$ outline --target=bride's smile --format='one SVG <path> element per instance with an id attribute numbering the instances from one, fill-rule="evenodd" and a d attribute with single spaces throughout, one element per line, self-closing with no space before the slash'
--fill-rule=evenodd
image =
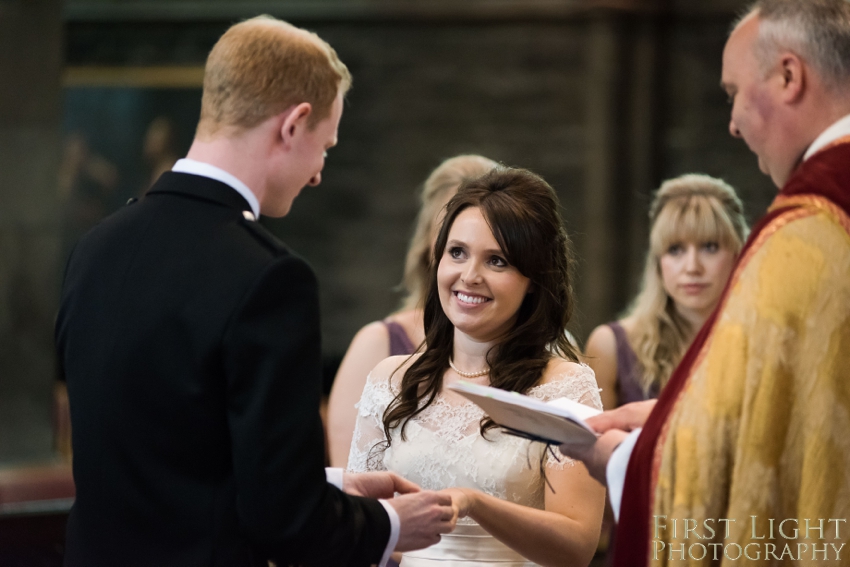
<path id="1" fill-rule="evenodd" d="M 523 300 L 530 287 L 530 280 L 510 264 L 478 207 L 469 207 L 458 214 L 451 227 L 444 253 L 439 262 L 437 280 L 441 304 L 445 313 L 457 330 L 479 341 L 493 341 L 502 336 L 512 327 Z"/>

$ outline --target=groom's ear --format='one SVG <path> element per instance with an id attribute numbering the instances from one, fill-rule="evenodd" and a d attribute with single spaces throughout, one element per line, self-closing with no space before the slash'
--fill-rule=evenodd
<path id="1" fill-rule="evenodd" d="M 281 119 L 279 133 L 281 140 L 286 148 L 289 149 L 299 140 L 303 133 L 307 131 L 309 118 L 312 112 L 312 107 L 310 103 L 304 102 L 289 108 L 285 112 L 281 114 Z"/>

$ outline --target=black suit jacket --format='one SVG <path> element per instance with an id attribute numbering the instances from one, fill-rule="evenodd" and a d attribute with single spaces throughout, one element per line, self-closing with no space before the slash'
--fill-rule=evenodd
<path id="1" fill-rule="evenodd" d="M 389 516 L 378 501 L 346 495 L 325 482 L 322 426 L 318 412 L 321 386 L 319 314 L 316 278 L 307 264 L 256 223 L 242 217 L 249 204 L 230 186 L 204 177 L 168 171 L 140 202 L 129 205 L 100 223 L 77 244 L 66 269 L 56 333 L 58 351 L 70 398 L 77 497 L 68 521 L 66 559 L 67 566 L 261 566 L 270 558 L 281 564 L 326 565 L 366 565 L 379 562 L 390 533 Z"/>

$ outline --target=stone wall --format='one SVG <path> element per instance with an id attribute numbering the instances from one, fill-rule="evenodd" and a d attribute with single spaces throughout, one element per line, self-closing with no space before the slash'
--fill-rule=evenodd
<path id="1" fill-rule="evenodd" d="M 652 191 L 665 178 L 696 170 L 725 178 L 738 188 L 755 220 L 776 193 L 743 143 L 728 136 L 728 105 L 719 86 L 721 54 L 729 24 L 743 4 L 740 0 L 672 2 L 515 0 L 466 2 L 371 0 L 324 0 L 320 2 L 67 0 L 64 9 L 58 0 L 0 0 L 0 179 L 0 462 L 45 457 L 50 452 L 50 404 L 54 365 L 52 334 L 63 254 L 73 242 L 73 230 L 60 242 L 60 220 L 69 213 L 56 191 L 61 135 L 84 123 L 97 132 L 90 151 L 108 156 L 122 143 L 138 155 L 141 142 L 140 117 L 166 109 L 177 113 L 181 151 L 186 149 L 199 107 L 199 72 L 209 48 L 232 21 L 266 11 L 317 32 L 335 47 L 354 75 L 354 87 L 347 100 L 338 147 L 332 150 L 321 187 L 305 189 L 289 217 L 266 224 L 314 265 L 322 283 L 324 349 L 330 361 L 341 356 L 357 328 L 396 309 L 404 255 L 416 210 L 416 191 L 431 169 L 446 157 L 470 151 L 538 172 L 556 188 L 579 261 L 576 277 L 578 310 L 571 329 L 580 340 L 596 325 L 617 315 L 636 291 L 647 236 L 646 209 Z M 105 205 L 104 214 L 139 190 L 145 170 L 140 163 Z M 63 45 L 66 83 L 63 109 L 60 83 Z M 91 123 L 80 109 L 99 117 Z"/>
<path id="2" fill-rule="evenodd" d="M 51 448 L 50 412 L 54 370 L 52 327 L 58 301 L 58 263 L 59 237 L 56 175 L 60 111 L 60 80 L 62 44 L 61 4 L 59 0 L 0 0 L 0 161 L 0 461 L 27 460 L 49 457 Z"/>
<path id="3" fill-rule="evenodd" d="M 463 152 L 475 152 L 541 173 L 561 196 L 565 220 L 580 258 L 577 276 L 578 306 L 574 332 L 582 339 L 593 326 L 619 313 L 635 292 L 646 239 L 645 211 L 651 190 L 667 177 L 690 171 L 702 171 L 727 178 L 742 191 L 753 217 L 763 210 L 773 190 L 742 142 L 731 139 L 727 133 L 728 108 L 719 86 L 720 59 L 726 31 L 740 2 L 696 3 L 652 11 L 575 9 L 545 12 L 553 3 L 538 2 L 510 17 L 491 8 L 454 14 L 440 3 L 418 2 L 419 12 L 387 9 L 404 3 L 381 3 L 385 8 L 368 11 L 369 2 L 336 3 L 324 10 L 304 11 L 305 4 L 259 3 L 280 17 L 302 16 L 291 20 L 315 31 L 334 46 L 355 76 L 340 130 L 340 145 L 331 152 L 322 186 L 304 190 L 289 218 L 267 223 L 314 264 L 322 282 L 326 352 L 339 356 L 359 326 L 393 311 L 399 299 L 393 288 L 401 276 L 402 261 L 416 207 L 415 192 L 422 180 L 443 158 Z M 212 2 L 209 17 L 191 21 L 184 10 L 169 23 L 145 23 L 139 11 L 106 24 L 91 16 L 98 3 L 70 3 L 88 8 L 68 24 L 69 65 L 201 65 L 207 49 L 228 23 L 219 21 L 221 4 Z M 152 18 L 161 3 L 140 3 Z"/>

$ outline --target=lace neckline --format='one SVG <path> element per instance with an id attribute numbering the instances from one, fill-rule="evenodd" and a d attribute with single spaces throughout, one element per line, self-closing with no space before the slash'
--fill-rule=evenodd
<path id="1" fill-rule="evenodd" d="M 568 381 L 562 380 L 550 380 L 549 382 L 541 383 L 531 387 L 524 395 L 536 398 L 547 398 L 552 395 L 564 391 Z M 474 402 L 458 395 L 461 400 L 457 403 L 452 403 L 447 400 L 442 390 L 437 395 L 432 405 L 439 403 L 443 403 L 450 407 L 454 407 L 472 405 L 478 407 Z M 574 372 L 569 372 L 561 373 L 559 377 L 567 376 L 578 377 L 588 373 L 595 378 L 592 369 L 585 363 L 581 362 L 577 363 L 581 369 Z M 397 383 L 393 383 L 391 389 L 393 395 L 398 393 Z M 489 386 L 489 384 L 483 384 L 482 385 Z"/>
<path id="2" fill-rule="evenodd" d="M 485 411 L 473 402 L 458 395 L 459 402 L 450 402 L 441 390 L 431 404 L 411 419 L 409 423 L 415 423 L 432 432 L 438 436 L 455 442 L 461 443 L 480 434 L 480 421 L 485 415 Z M 535 385 L 524 394 L 537 399 L 548 400 L 566 395 L 572 388 L 572 380 L 555 380 Z M 593 371 L 585 363 L 580 363 L 580 369 L 560 375 L 575 378 L 586 375 L 593 376 Z M 391 391 L 387 384 L 383 384 L 387 389 L 387 393 L 393 397 L 397 392 L 395 383 Z"/>

